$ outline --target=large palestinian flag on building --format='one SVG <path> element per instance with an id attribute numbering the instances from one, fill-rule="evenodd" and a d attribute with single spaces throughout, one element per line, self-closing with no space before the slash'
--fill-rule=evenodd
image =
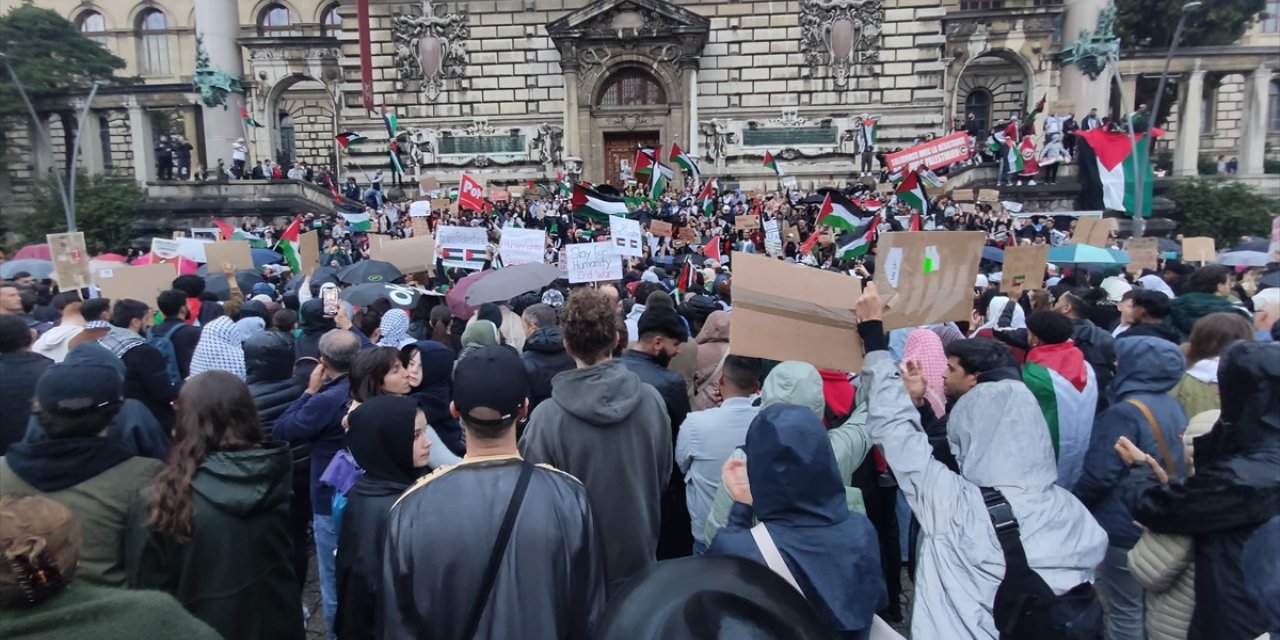
<path id="1" fill-rule="evenodd" d="M 1136 213 L 1137 175 L 1142 174 L 1142 217 L 1151 216 L 1154 177 L 1150 156 L 1150 141 L 1145 133 L 1135 134 L 1137 146 L 1127 133 L 1092 129 L 1077 133 L 1078 170 L 1081 187 L 1076 203 L 1079 210 L 1104 210 L 1123 211 L 1132 216 Z"/>

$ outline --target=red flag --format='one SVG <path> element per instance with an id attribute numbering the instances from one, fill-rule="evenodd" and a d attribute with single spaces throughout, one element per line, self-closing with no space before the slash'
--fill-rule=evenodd
<path id="1" fill-rule="evenodd" d="M 234 228 L 223 220 L 214 218 L 214 224 L 219 230 L 223 240 L 228 240 L 232 238 L 235 232 Z"/>
<path id="2" fill-rule="evenodd" d="M 720 242 L 720 236 L 712 236 L 709 242 L 703 246 L 701 251 L 703 255 L 710 259 L 714 260 L 718 262 L 723 262 L 722 258 Z"/>
<path id="3" fill-rule="evenodd" d="M 801 254 L 806 254 L 812 251 L 818 240 L 821 234 L 814 230 L 801 246 L 799 250 Z"/>
<path id="4" fill-rule="evenodd" d="M 480 183 L 468 175 L 463 173 L 460 180 L 458 203 L 459 208 L 466 208 L 475 211 L 484 211 L 484 185 Z"/>
<path id="5" fill-rule="evenodd" d="M 335 203 L 339 203 L 342 201 L 342 197 L 331 174 L 327 174 L 326 176 L 329 187 Z"/>
<path id="6" fill-rule="evenodd" d="M 287 240 L 293 243 L 297 243 L 299 240 L 299 236 L 301 229 L 302 216 L 296 216 L 292 223 L 280 234 L 279 241 Z"/>
<path id="7" fill-rule="evenodd" d="M 917 231 L 921 231 L 921 223 L 920 216 L 919 212 L 913 212 L 910 223 L 909 231 L 915 232 Z"/>

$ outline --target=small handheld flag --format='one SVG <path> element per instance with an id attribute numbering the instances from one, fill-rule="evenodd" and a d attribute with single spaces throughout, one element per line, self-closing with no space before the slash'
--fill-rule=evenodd
<path id="1" fill-rule="evenodd" d="M 362 141 L 366 139 L 366 137 L 358 133 L 349 131 L 335 135 L 335 139 L 344 150 L 348 149 L 349 145 L 353 143 Z"/>
<path id="2" fill-rule="evenodd" d="M 697 166 L 693 159 L 682 151 L 679 147 L 677 143 L 673 142 L 670 153 L 669 161 L 681 167 L 684 171 L 688 172 L 693 182 L 699 182 L 699 171 Z"/>
<path id="3" fill-rule="evenodd" d="M 253 118 L 253 117 L 245 107 L 240 107 L 240 116 L 247 127 L 255 127 L 260 128 L 264 126 Z"/>
<path id="4" fill-rule="evenodd" d="M 774 171 L 777 176 L 783 176 L 783 170 L 774 158 L 770 152 L 766 151 L 763 160 L 763 166 L 764 166 Z"/>

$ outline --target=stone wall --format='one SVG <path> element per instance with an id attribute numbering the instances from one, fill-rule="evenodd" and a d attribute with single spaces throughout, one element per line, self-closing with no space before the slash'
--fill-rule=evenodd
<path id="1" fill-rule="evenodd" d="M 293 120 L 296 155 L 295 159 L 316 167 L 332 165 L 335 146 L 332 109 L 323 106 L 324 92 L 312 92 L 290 91 L 279 104 L 280 111 L 289 113 Z"/>

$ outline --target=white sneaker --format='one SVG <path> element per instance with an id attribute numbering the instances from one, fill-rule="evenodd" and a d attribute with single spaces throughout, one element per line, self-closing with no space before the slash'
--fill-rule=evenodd
<path id="1" fill-rule="evenodd" d="M 1032 186 L 1036 185 L 1036 181 L 1033 179 L 1028 182 L 1028 185 Z"/>

